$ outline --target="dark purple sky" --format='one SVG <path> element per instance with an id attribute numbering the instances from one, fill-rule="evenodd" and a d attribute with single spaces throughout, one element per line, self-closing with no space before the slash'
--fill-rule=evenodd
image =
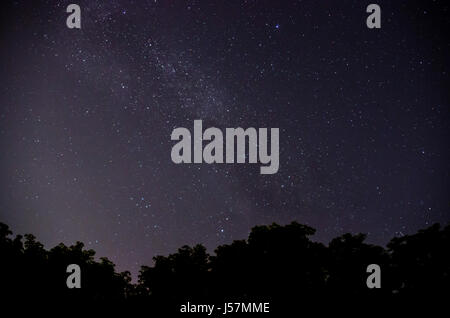
<path id="1" fill-rule="evenodd" d="M 447 223 L 450 219 L 449 200 L 449 70 L 450 40 L 444 30 L 449 27 L 449 4 L 445 1 L 376 1 L 382 8 L 382 29 L 368 29 L 365 22 L 367 1 L 114 1 L 77 1 L 82 11 L 82 30 L 66 28 L 66 6 L 74 1 L 28 1 L 2 2 L 0 101 L 0 220 L 10 226 L 15 233 L 32 233 L 48 247 L 79 240 L 116 263 L 120 270 L 129 269 L 135 274 L 141 264 L 150 264 L 154 255 L 170 253 L 185 244 L 204 243 L 211 251 L 218 245 L 245 238 L 253 225 L 299 221 L 318 229 L 315 239 L 325 242 L 345 232 L 367 232 L 371 241 L 384 244 L 393 236 L 411 233 L 435 222 Z M 276 175 L 261 175 L 256 164 L 176 165 L 171 161 L 171 131 L 178 126 L 193 129 L 193 119 L 202 119 L 204 127 L 278 127 L 280 131 L 280 169 Z"/>

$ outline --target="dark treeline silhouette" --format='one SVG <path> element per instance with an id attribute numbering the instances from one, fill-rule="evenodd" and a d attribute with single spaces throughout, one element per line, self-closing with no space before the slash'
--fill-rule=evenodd
<path id="1" fill-rule="evenodd" d="M 443 228 L 436 224 L 415 234 L 392 238 L 386 248 L 366 243 L 364 234 L 346 234 L 332 240 L 327 246 L 309 239 L 315 232 L 314 228 L 294 222 L 288 225 L 282 226 L 276 224 L 254 227 L 247 240 L 240 240 L 217 248 L 214 255 L 209 255 L 202 245 L 181 247 L 176 253 L 166 256 L 155 256 L 153 266 L 142 266 L 137 283 L 132 284 L 130 272 L 116 272 L 114 264 L 106 258 L 94 259 L 94 250 L 86 250 L 80 241 L 71 246 L 60 244 L 47 251 L 31 234 L 13 237 L 7 225 L 0 223 L 0 268 L 2 300 L 40 301 L 64 303 L 107 302 L 112 304 L 137 305 L 146 306 L 148 312 L 178 312 L 182 303 L 210 304 L 236 301 L 243 302 L 270 302 L 272 311 L 295 311 L 298 306 L 307 306 L 319 301 L 323 304 L 346 304 L 359 303 L 376 304 L 429 299 L 437 300 L 448 296 L 450 264 L 450 226 Z M 74 263 L 81 267 L 82 289 L 68 289 L 66 285 L 66 267 Z M 381 289 L 369 289 L 365 282 L 369 275 L 366 271 L 368 264 L 378 264 L 381 268 Z"/>

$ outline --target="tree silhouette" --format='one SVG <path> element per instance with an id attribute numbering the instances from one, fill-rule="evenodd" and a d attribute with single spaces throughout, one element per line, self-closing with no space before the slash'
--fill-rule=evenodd
<path id="1" fill-rule="evenodd" d="M 1 260 L 0 264 L 1 286 L 1 295 L 3 300 L 18 300 L 39 303 L 51 300 L 55 302 L 99 300 L 123 300 L 130 296 L 132 288 L 131 281 L 131 276 L 129 272 L 115 273 L 114 264 L 106 258 L 100 258 L 100 261 L 94 261 L 95 251 L 91 250 L 85 250 L 83 242 L 78 242 L 69 247 L 61 243 L 48 251 L 44 247 L 32 234 L 26 234 L 24 238 L 19 235 L 13 239 L 9 238 L 12 233 L 6 224 L 0 223 L 0 248 Z M 66 269 L 69 264 L 78 264 L 82 270 L 81 281 L 82 289 L 67 289 L 66 280 L 67 276 Z"/>
<path id="2" fill-rule="evenodd" d="M 435 297 L 442 296 L 442 291 L 448 291 L 450 287 L 450 226 L 446 226 L 442 231 L 439 224 L 435 224 L 430 227 L 420 231 L 416 234 L 393 238 L 387 246 L 391 257 L 391 264 L 389 274 L 389 288 L 396 294 L 406 297 L 419 297 L 427 295 Z"/>
<path id="3" fill-rule="evenodd" d="M 68 247 L 62 243 L 48 250 L 30 234 L 13 236 L 7 225 L 0 223 L 0 271 L 2 300 L 19 300 L 23 302 L 74 301 L 81 303 L 89 301 L 123 304 L 143 305 L 151 312 L 176 313 L 181 303 L 189 301 L 204 304 L 222 303 L 226 301 L 270 301 L 275 311 L 290 308 L 300 301 L 303 307 L 318 300 L 321 304 L 374 303 L 393 303 L 418 299 L 431 299 L 435 302 L 449 296 L 448 289 L 450 277 L 450 226 L 443 228 L 436 224 L 415 234 L 392 238 L 386 248 L 366 243 L 364 234 L 345 234 L 332 240 L 327 246 L 309 239 L 316 231 L 311 227 L 294 222 L 283 226 L 274 223 L 267 226 L 257 226 L 252 229 L 247 240 L 239 240 L 216 248 L 214 255 L 209 255 L 203 245 L 183 246 L 176 253 L 165 256 L 155 256 L 153 265 L 141 267 L 137 284 L 133 284 L 130 272 L 116 272 L 114 263 L 103 257 L 96 260 L 94 251 L 85 249 L 82 241 Z M 82 289 L 68 289 L 66 285 L 66 269 L 68 264 L 78 264 L 82 271 Z M 382 269 L 382 289 L 369 289 L 366 285 L 368 264 L 378 264 Z"/>

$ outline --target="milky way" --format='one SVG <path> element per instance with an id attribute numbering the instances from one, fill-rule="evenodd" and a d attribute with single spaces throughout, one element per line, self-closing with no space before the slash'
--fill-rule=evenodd
<path id="1" fill-rule="evenodd" d="M 203 243 L 212 252 L 216 246 L 247 237 L 252 226 L 277 222 L 283 224 L 296 220 L 318 229 L 314 239 L 324 242 L 347 231 L 368 233 L 368 241 L 384 244 L 393 236 L 408 234 L 435 222 L 449 222 L 449 69 L 450 43 L 444 27 L 449 27 L 449 5 L 443 1 L 376 1 L 382 9 L 382 29 L 366 28 L 366 3 L 359 1 L 320 2 L 310 1 L 78 1 L 82 15 L 81 30 L 66 28 L 66 1 L 17 1 L 5 4 L 1 14 L 0 144 L 1 148 L 0 221 L 7 223 L 15 233 L 32 233 L 49 248 L 60 242 L 71 244 L 79 240 L 116 263 L 120 270 L 129 269 L 136 274 L 140 265 L 151 264 L 153 255 L 173 253 L 184 244 Z M 280 127 L 280 170 L 274 175 L 260 175 L 259 165 L 243 164 L 174 164 L 169 156 L 174 143 L 169 137 L 175 127 L 192 127 L 194 119 L 201 119 L 206 127 Z"/>

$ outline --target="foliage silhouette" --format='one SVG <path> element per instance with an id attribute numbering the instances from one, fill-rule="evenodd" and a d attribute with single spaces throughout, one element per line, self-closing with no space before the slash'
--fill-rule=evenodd
<path id="1" fill-rule="evenodd" d="M 316 231 L 311 227 L 294 222 L 284 226 L 274 224 L 267 226 L 257 226 L 252 229 L 247 240 L 239 240 L 217 247 L 214 255 L 209 255 L 203 245 L 183 246 L 176 253 L 166 256 L 155 256 L 153 266 L 141 266 L 138 282 L 133 284 L 130 272 L 116 272 L 114 264 L 106 258 L 95 259 L 95 251 L 85 249 L 83 243 L 78 242 L 70 246 L 60 244 L 48 250 L 30 234 L 13 237 L 7 225 L 0 223 L 0 271 L 2 300 L 74 302 L 101 301 L 118 304 L 144 305 L 151 311 L 177 312 L 181 304 L 188 301 L 201 304 L 229 302 L 270 301 L 275 311 L 290 308 L 300 301 L 305 305 L 318 299 L 323 303 L 373 302 L 374 301 L 391 303 L 402 300 L 440 298 L 448 297 L 450 262 L 450 226 L 443 228 L 436 224 L 415 234 L 392 238 L 386 248 L 366 243 L 364 234 L 345 234 L 332 240 L 327 246 L 309 239 Z M 382 289 L 368 289 L 366 285 L 366 267 L 374 262 L 382 267 Z M 68 289 L 66 285 L 66 266 L 73 263 L 78 264 L 82 271 L 82 289 Z"/>

